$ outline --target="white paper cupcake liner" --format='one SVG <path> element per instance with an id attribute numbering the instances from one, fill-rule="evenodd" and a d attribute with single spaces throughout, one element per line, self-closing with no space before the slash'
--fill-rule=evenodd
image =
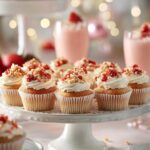
<path id="1" fill-rule="evenodd" d="M 53 92 L 52 93 L 42 94 L 33 94 L 25 93 L 21 91 L 19 91 L 19 93 L 21 97 L 23 105 L 26 110 L 35 111 L 48 111 L 53 109 L 54 107 L 55 100 L 55 96 Z"/>
<path id="2" fill-rule="evenodd" d="M 131 105 L 139 105 L 143 104 L 148 103 L 150 102 L 150 87 L 146 88 L 140 89 L 133 89 L 133 91 L 130 98 L 129 103 Z"/>
<path id="3" fill-rule="evenodd" d="M 0 89 L 0 96 L 3 102 L 8 105 L 17 106 L 22 106 L 22 103 L 21 98 L 18 92 L 18 89 Z"/>
<path id="4" fill-rule="evenodd" d="M 23 137 L 15 141 L 6 143 L 0 143 L 0 150 L 22 150 L 22 148 L 25 138 L 25 136 L 23 136 Z"/>
<path id="5" fill-rule="evenodd" d="M 132 92 L 132 90 L 129 92 L 124 94 L 118 95 L 106 94 L 102 94 L 96 93 L 96 97 L 98 105 L 98 109 L 101 110 L 114 111 L 127 109 L 129 104 L 129 99 Z"/>
<path id="6" fill-rule="evenodd" d="M 79 113 L 88 113 L 91 109 L 92 103 L 93 97 L 94 99 L 94 94 L 86 95 L 87 96 L 75 97 L 67 97 L 63 96 L 58 93 L 55 93 L 56 97 L 59 102 L 61 111 L 64 113 L 74 114 Z"/>

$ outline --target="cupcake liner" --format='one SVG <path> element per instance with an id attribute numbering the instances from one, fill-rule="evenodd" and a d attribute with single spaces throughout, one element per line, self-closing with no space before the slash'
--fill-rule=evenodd
<path id="1" fill-rule="evenodd" d="M 0 150 L 22 150 L 22 148 L 25 138 L 25 136 L 23 136 L 23 137 L 15 141 L 6 143 L 0 143 Z"/>
<path id="2" fill-rule="evenodd" d="M 129 103 L 131 105 L 139 105 L 144 104 L 150 102 L 150 87 L 146 88 L 140 89 L 133 89 L 133 91 L 130 98 Z"/>
<path id="3" fill-rule="evenodd" d="M 106 94 L 102 94 L 96 93 L 96 97 L 98 105 L 98 109 L 101 110 L 115 111 L 119 110 L 123 110 L 128 108 L 129 100 L 130 96 L 132 91 L 129 92 L 124 94 L 116 95 Z"/>
<path id="4" fill-rule="evenodd" d="M 75 97 L 66 97 L 61 95 L 57 93 L 55 93 L 56 97 L 59 102 L 61 111 L 64 113 L 72 114 L 81 113 L 88 113 L 91 109 L 92 103 L 93 97 L 94 99 L 94 94 L 86 95 L 87 96 Z"/>
<path id="5" fill-rule="evenodd" d="M 53 109 L 54 107 L 55 100 L 55 96 L 53 92 L 52 93 L 42 94 L 32 94 L 26 93 L 19 91 L 19 93 L 21 97 L 23 105 L 26 110 L 35 111 L 48 111 Z"/>
<path id="6" fill-rule="evenodd" d="M 8 105 L 17 106 L 22 106 L 22 103 L 21 98 L 18 92 L 18 89 L 0 89 L 0 96 L 3 102 Z"/>

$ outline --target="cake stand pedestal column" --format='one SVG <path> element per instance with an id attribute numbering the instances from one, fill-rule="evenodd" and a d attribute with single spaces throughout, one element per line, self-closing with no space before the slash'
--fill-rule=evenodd
<path id="1" fill-rule="evenodd" d="M 50 142 L 48 146 L 49 150 L 63 150 L 61 149 L 68 150 L 107 150 L 107 149 L 106 145 L 102 142 L 96 140 L 94 136 L 92 134 L 92 129 L 91 124 L 87 124 L 82 123 L 78 124 L 66 124 L 63 132 L 61 136 L 57 139 L 51 142 Z"/>

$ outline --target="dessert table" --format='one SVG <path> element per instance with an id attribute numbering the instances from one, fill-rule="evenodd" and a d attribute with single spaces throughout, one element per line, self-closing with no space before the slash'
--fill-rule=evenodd
<path id="1" fill-rule="evenodd" d="M 127 122 L 131 121 L 131 119 L 129 120 L 115 122 L 103 123 L 94 124 L 93 127 L 93 132 L 95 137 L 99 140 L 103 140 L 108 143 L 113 143 L 118 144 L 116 143 L 125 144 L 136 144 L 149 143 L 150 139 L 150 130 L 140 130 L 136 128 L 131 128 L 127 127 Z M 29 121 L 31 122 L 22 122 L 21 124 L 25 129 L 27 133 L 29 138 L 33 139 L 43 144 L 44 146 L 44 150 L 48 150 L 47 145 L 50 139 L 51 140 L 57 138 L 61 133 L 64 127 L 64 124 L 49 123 L 45 123 L 37 122 Z M 150 146 L 149 144 L 149 148 L 150 150 Z M 145 149 L 143 150 L 147 150 L 149 149 Z M 149 116 L 150 114 L 150 113 L 148 114 Z M 41 128 L 42 125 L 42 130 Z M 144 149 L 139 149 L 142 150 Z"/>

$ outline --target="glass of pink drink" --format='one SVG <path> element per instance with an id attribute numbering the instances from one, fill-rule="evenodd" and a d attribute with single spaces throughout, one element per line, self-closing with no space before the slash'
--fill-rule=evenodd
<path id="1" fill-rule="evenodd" d="M 144 24 L 140 29 L 129 32 L 125 32 L 124 37 L 124 52 L 125 62 L 127 66 L 132 66 L 133 64 L 137 64 L 141 66 L 141 68 L 142 68 L 147 71 L 147 72 L 150 76 L 150 25 L 148 24 Z"/>
<path id="2" fill-rule="evenodd" d="M 66 22 L 65 21 L 59 22 L 61 21 L 56 22 L 56 24 L 54 34 L 55 43 L 56 51 L 56 56 L 59 57 L 63 57 L 67 59 L 71 62 L 73 63 L 78 60 L 84 57 L 87 57 L 89 44 L 89 38 L 87 26 L 85 22 L 74 12 L 72 12 Z"/>

